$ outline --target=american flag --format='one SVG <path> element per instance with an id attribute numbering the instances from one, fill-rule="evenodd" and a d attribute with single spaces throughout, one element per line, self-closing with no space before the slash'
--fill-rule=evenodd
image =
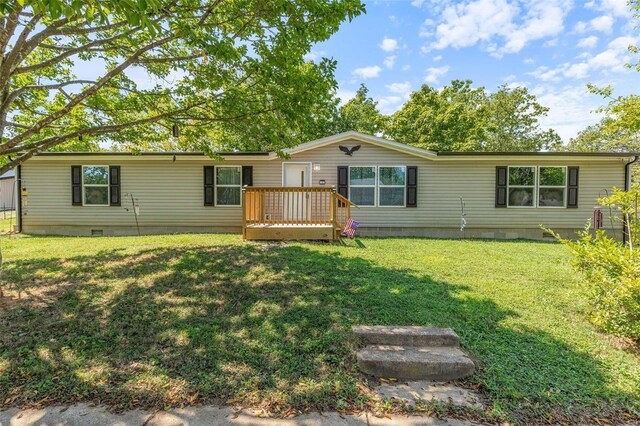
<path id="1" fill-rule="evenodd" d="M 359 225 L 359 222 L 349 218 L 346 223 L 345 227 L 341 234 L 344 237 L 348 237 L 352 239 L 355 237 L 355 233 Z"/>

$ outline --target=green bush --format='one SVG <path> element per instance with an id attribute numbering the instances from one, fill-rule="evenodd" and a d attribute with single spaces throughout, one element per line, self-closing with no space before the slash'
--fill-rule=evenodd
<path id="1" fill-rule="evenodd" d="M 615 189 L 611 196 L 598 200 L 602 206 L 609 207 L 615 212 L 611 220 L 627 222 L 629 231 L 626 243 L 610 236 L 603 230 L 592 231 L 590 221 L 579 234 L 579 239 L 575 241 L 563 239 L 553 232 L 554 236 L 571 250 L 574 255 L 574 264 L 584 275 L 591 302 L 591 320 L 607 332 L 640 341 L 640 224 L 639 215 L 640 185 L 634 184 L 630 191 Z"/>

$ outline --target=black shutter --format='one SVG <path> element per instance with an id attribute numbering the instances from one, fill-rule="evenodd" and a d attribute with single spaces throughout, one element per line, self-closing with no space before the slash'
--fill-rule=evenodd
<path id="1" fill-rule="evenodd" d="M 214 206 L 214 192 L 215 166 L 204 166 L 204 206 Z"/>
<path id="2" fill-rule="evenodd" d="M 406 207 L 417 207 L 417 166 L 407 166 L 407 177 L 406 200 Z"/>
<path id="3" fill-rule="evenodd" d="M 82 166 L 71 166 L 71 173 L 72 195 L 72 206 L 82 206 Z"/>
<path id="4" fill-rule="evenodd" d="M 579 174 L 579 167 L 568 167 L 568 185 L 567 187 L 568 191 L 567 208 L 578 208 L 578 196 Z"/>
<path id="5" fill-rule="evenodd" d="M 495 199 L 495 208 L 507 208 L 507 190 L 508 170 L 507 166 L 496 166 Z"/>
<path id="6" fill-rule="evenodd" d="M 242 166 L 242 186 L 253 186 L 253 166 Z"/>
<path id="7" fill-rule="evenodd" d="M 110 206 L 121 206 L 121 191 L 120 189 L 121 185 L 121 181 L 120 166 L 109 166 L 109 176 L 110 198 Z"/>
<path id="8" fill-rule="evenodd" d="M 348 198 L 349 194 L 349 171 L 348 166 L 337 166 L 337 190 L 338 194 L 342 195 L 343 197 Z"/>

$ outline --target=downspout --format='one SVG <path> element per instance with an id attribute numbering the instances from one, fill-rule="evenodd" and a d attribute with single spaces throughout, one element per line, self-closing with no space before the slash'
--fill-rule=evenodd
<path id="1" fill-rule="evenodd" d="M 640 156 L 636 155 L 632 160 L 625 164 L 625 188 L 624 186 L 625 191 L 629 191 L 631 188 L 631 181 L 632 165 L 636 163 L 640 160 Z M 623 216 L 623 244 L 627 242 L 628 234 L 629 230 L 628 225 L 625 218 Z"/>
<path id="2" fill-rule="evenodd" d="M 17 199 L 16 209 L 17 227 L 17 232 L 21 234 L 23 226 L 22 219 L 22 174 L 21 165 L 17 166 L 16 180 L 16 184 L 17 194 L 16 193 Z"/>

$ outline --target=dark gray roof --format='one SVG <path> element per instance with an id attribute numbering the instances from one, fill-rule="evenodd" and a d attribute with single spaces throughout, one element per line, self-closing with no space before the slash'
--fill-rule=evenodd
<path id="1" fill-rule="evenodd" d="M 0 179 L 6 179 L 15 178 L 15 172 L 16 171 L 12 170 L 7 171 L 7 172 L 0 176 Z"/>

